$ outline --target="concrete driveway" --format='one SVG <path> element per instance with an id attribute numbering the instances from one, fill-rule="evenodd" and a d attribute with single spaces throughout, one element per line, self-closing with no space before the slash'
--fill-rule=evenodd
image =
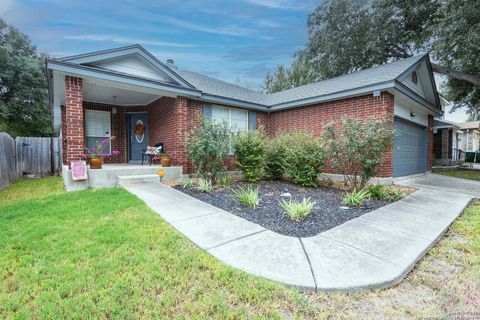
<path id="1" fill-rule="evenodd" d="M 480 198 L 480 181 L 469 180 L 460 178 L 452 177 L 445 176 L 437 174 L 430 173 L 424 175 L 408 178 L 403 178 L 397 179 L 396 183 L 402 185 L 410 186 L 423 189 L 440 190 L 453 192 L 460 193 L 468 195 L 475 197 Z"/>

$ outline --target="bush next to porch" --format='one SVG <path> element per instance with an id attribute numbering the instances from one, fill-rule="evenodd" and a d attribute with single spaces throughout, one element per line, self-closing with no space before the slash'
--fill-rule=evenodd
<path id="1" fill-rule="evenodd" d="M 265 138 L 262 132 L 255 132 L 249 131 L 240 134 L 234 138 L 234 148 L 237 167 L 242 171 L 245 181 L 250 182 L 255 182 L 261 179 L 264 173 L 265 157 Z"/>
<path id="2" fill-rule="evenodd" d="M 215 184 L 218 174 L 226 171 L 225 162 L 230 152 L 231 131 L 225 123 L 214 123 L 208 119 L 200 116 L 200 126 L 193 128 L 188 134 L 185 142 L 187 154 L 193 165 L 197 174 L 206 179 L 211 179 Z"/>
<path id="3" fill-rule="evenodd" d="M 393 144 L 394 133 L 391 120 L 372 118 L 361 121 L 349 118 L 345 118 L 339 123 L 330 123 L 325 129 L 324 138 L 327 143 L 327 151 L 329 155 L 329 163 L 336 172 L 343 175 L 345 183 L 350 190 L 359 190 L 365 187 L 367 183 L 377 172 L 378 168 L 384 160 L 385 153 Z"/>

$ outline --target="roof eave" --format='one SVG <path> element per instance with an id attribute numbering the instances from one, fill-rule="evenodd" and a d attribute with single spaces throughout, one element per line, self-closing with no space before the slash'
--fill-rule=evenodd
<path id="1" fill-rule="evenodd" d="M 389 89 L 394 87 L 394 81 L 387 81 L 380 83 L 342 91 L 324 95 L 292 101 L 271 105 L 269 109 L 271 111 L 276 111 L 294 108 L 325 102 L 344 99 L 356 96 L 363 95 L 375 91 L 380 90 L 384 90 Z"/>
<path id="2" fill-rule="evenodd" d="M 442 115 L 443 113 L 439 108 L 428 101 L 409 88 L 399 81 L 398 80 L 394 80 L 394 89 L 398 90 L 400 92 L 418 103 L 425 107 L 430 111 L 431 111 L 433 115 L 438 116 Z"/>
<path id="3" fill-rule="evenodd" d="M 202 96 L 199 90 L 187 88 L 177 85 L 170 84 L 148 79 L 128 75 L 120 73 L 76 64 L 49 59 L 46 59 L 47 69 L 66 73 L 81 77 L 90 77 L 104 80 L 108 80 L 138 86 L 165 91 L 173 94 L 184 95 L 190 97 L 198 98 Z"/>

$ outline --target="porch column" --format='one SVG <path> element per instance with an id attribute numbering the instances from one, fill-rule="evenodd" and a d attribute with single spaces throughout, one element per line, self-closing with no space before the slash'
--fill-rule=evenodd
<path id="1" fill-rule="evenodd" d="M 433 159 L 434 155 L 433 140 L 433 132 L 434 118 L 432 115 L 428 115 L 428 121 L 427 142 L 427 153 L 428 151 L 427 160 L 427 170 L 430 171 L 432 170 Z"/>
<path id="2" fill-rule="evenodd" d="M 80 78 L 70 76 L 66 76 L 65 78 L 66 90 L 65 88 L 66 106 L 65 111 L 66 133 L 67 144 L 66 153 L 66 164 L 70 164 L 71 161 L 82 159 L 83 155 L 84 141 L 84 122 L 83 99 L 83 80 Z"/>
<path id="3" fill-rule="evenodd" d="M 188 169 L 188 162 L 185 145 L 185 139 L 188 128 L 188 98 L 179 96 L 177 96 L 175 102 L 175 128 L 174 157 L 175 165 L 182 166 L 185 174 Z"/>
<path id="4" fill-rule="evenodd" d="M 447 128 L 445 128 L 441 130 L 441 155 L 442 162 L 444 165 L 448 165 L 449 153 L 449 129 Z"/>

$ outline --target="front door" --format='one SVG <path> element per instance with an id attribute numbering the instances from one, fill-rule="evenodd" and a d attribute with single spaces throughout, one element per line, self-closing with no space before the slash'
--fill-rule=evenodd
<path id="1" fill-rule="evenodd" d="M 147 135 L 147 113 L 132 113 L 128 115 L 129 135 L 129 140 L 130 144 L 129 151 L 129 161 L 137 161 L 142 160 L 142 154 L 147 147 L 148 136 Z"/>

